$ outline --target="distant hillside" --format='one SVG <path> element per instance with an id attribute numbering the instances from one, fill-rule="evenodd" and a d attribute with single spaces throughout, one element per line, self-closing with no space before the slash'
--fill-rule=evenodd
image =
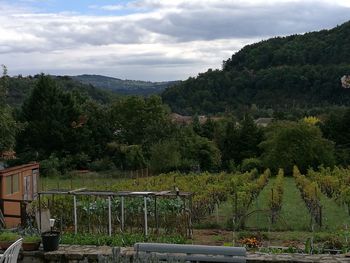
<path id="1" fill-rule="evenodd" d="M 341 79 L 344 75 L 350 75 L 350 21 L 330 30 L 325 30 L 305 34 L 274 38 L 244 47 L 225 62 L 222 70 L 209 70 L 205 73 L 200 74 L 195 78 L 191 78 L 164 91 L 162 96 L 165 102 L 169 104 L 174 111 L 184 114 L 205 113 L 213 113 L 236 109 L 240 107 L 255 104 L 259 107 L 268 108 L 308 107 L 332 105 L 350 105 L 350 89 L 342 88 Z"/>
<path id="2" fill-rule="evenodd" d="M 64 90 L 77 91 L 84 95 L 91 97 L 93 99 L 102 103 L 106 103 L 110 101 L 116 95 L 111 92 L 107 90 L 100 89 L 90 85 L 83 84 L 78 81 L 74 80 L 69 77 L 63 77 L 57 76 L 53 78 L 55 78 L 59 86 L 63 88 Z M 38 80 L 39 75 L 34 76 L 26 77 L 13 77 L 9 78 L 9 87 L 8 91 L 7 100 L 8 104 L 12 106 L 17 107 L 21 106 L 26 97 L 28 97 L 32 89 L 36 84 Z"/>
<path id="3" fill-rule="evenodd" d="M 116 78 L 98 75 L 88 75 L 84 75 L 72 76 L 72 78 L 85 84 L 89 84 L 94 86 L 98 88 L 108 89 L 116 93 L 126 95 L 143 95 L 145 96 L 153 94 L 159 94 L 167 88 L 175 84 L 179 83 L 178 81 L 162 82 L 151 82 L 132 80 L 124 80 Z"/>

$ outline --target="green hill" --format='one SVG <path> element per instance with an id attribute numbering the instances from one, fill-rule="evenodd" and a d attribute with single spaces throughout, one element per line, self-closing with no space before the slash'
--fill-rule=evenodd
<path id="1" fill-rule="evenodd" d="M 98 75 L 89 75 L 85 74 L 85 75 L 72 76 L 72 78 L 85 84 L 89 84 L 99 88 L 107 89 L 119 94 L 128 95 L 141 95 L 145 96 L 153 94 L 158 94 L 165 90 L 168 87 L 177 83 L 177 81 L 163 82 L 152 82 L 146 81 L 128 80 L 124 80 L 116 78 Z"/>
<path id="2" fill-rule="evenodd" d="M 350 105 L 350 89 L 344 89 L 341 84 L 340 78 L 345 75 L 350 75 L 350 21 L 330 30 L 326 30 L 298 35 L 274 38 L 244 47 L 230 58 L 224 62 L 222 70 L 209 70 L 174 86 L 166 90 L 162 94 L 164 101 L 169 104 L 174 111 L 187 114 L 202 113 L 212 113 L 228 111 L 254 104 L 261 108 L 270 108 L 275 109 L 293 107 L 311 108 L 317 106 Z"/>
<path id="3" fill-rule="evenodd" d="M 36 84 L 38 80 L 39 75 L 34 75 L 36 76 L 20 77 L 22 76 L 12 77 L 9 78 L 9 84 L 7 98 L 6 100 L 8 104 L 15 107 L 19 107 L 23 102 L 26 97 L 28 97 L 31 91 Z M 73 91 L 77 91 L 86 96 L 88 96 L 97 101 L 104 103 L 108 102 L 116 95 L 109 91 L 97 88 L 91 85 L 83 84 L 69 77 L 53 76 L 56 80 L 58 85 L 65 90 Z"/>

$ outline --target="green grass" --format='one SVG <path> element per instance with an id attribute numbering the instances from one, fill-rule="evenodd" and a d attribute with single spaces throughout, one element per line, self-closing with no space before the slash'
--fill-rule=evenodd
<path id="1" fill-rule="evenodd" d="M 270 178 L 269 182 L 268 183 L 263 189 L 258 196 L 256 200 L 255 199 L 250 207 L 249 212 L 249 213 L 253 213 L 247 218 L 246 223 L 246 227 L 256 229 L 266 230 L 271 229 L 272 226 L 270 222 L 270 213 L 268 212 L 269 208 L 269 199 L 271 194 L 271 190 L 273 186 L 275 179 L 276 178 Z"/>
<path id="2" fill-rule="evenodd" d="M 229 220 L 232 220 L 233 210 L 233 202 L 231 199 L 227 201 L 222 203 L 218 206 L 218 212 L 214 211 L 214 213 L 208 216 L 204 219 L 202 220 L 198 223 L 194 224 L 194 228 L 201 229 L 215 229 L 219 228 L 221 229 L 225 229 Z"/>
<path id="3" fill-rule="evenodd" d="M 284 182 L 284 192 L 283 199 L 282 203 L 281 216 L 286 223 L 288 230 L 292 230 L 303 231 L 310 229 L 310 225 L 311 217 L 309 212 L 302 198 L 301 197 L 300 192 L 297 188 L 295 183 L 294 178 L 285 177 Z"/>
<path id="4" fill-rule="evenodd" d="M 284 180 L 284 192 L 282 200 L 282 207 L 277 222 L 272 225 L 270 221 L 270 212 L 259 212 L 254 214 L 249 218 L 248 218 L 246 226 L 254 229 L 263 230 L 274 230 L 281 231 L 285 230 L 304 231 L 310 229 L 310 222 L 311 218 L 303 200 L 301 198 L 299 190 L 297 189 L 293 178 L 285 177 Z M 275 180 L 274 178 L 271 178 L 268 184 L 261 192 L 258 197 L 253 203 L 249 211 L 258 210 L 269 210 L 269 200 L 271 193 L 271 189 Z"/>
<path id="5" fill-rule="evenodd" d="M 322 206 L 322 211 L 323 215 L 322 217 L 323 223 L 322 221 L 323 225 L 322 229 L 330 231 L 339 230 L 344 229 L 347 224 L 348 228 L 350 225 L 350 216 L 349 216 L 347 211 L 346 211 L 345 207 L 340 206 L 333 200 L 327 197 L 323 194 L 321 194 L 320 198 L 320 202 Z"/>

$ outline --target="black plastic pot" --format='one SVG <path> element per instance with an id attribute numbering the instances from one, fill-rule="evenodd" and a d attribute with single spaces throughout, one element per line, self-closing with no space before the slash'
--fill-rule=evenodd
<path id="1" fill-rule="evenodd" d="M 54 251 L 58 249 L 60 238 L 60 232 L 56 231 L 50 231 L 42 233 L 41 238 L 42 236 L 42 242 L 44 251 Z"/>

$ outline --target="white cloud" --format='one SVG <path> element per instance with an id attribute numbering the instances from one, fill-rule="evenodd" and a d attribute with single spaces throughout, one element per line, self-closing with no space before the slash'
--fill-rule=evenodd
<path id="1" fill-rule="evenodd" d="M 137 0 L 124 5 L 89 6 L 90 8 L 111 11 L 123 9 L 133 9 L 135 13 L 119 16 L 102 16 L 71 13 L 42 13 L 18 5 L 0 4 L 0 64 L 6 64 L 11 73 L 37 73 L 41 71 L 59 74 L 68 74 L 91 73 L 112 75 L 120 78 L 159 80 L 187 78 L 207 69 L 220 67 L 221 63 L 246 44 L 273 36 L 304 32 L 332 27 L 347 20 L 350 9 L 346 7 L 346 1 L 339 0 L 329 3 L 325 0 L 297 0 L 293 1 L 281 0 L 240 0 L 236 1 L 228 0 Z"/>

